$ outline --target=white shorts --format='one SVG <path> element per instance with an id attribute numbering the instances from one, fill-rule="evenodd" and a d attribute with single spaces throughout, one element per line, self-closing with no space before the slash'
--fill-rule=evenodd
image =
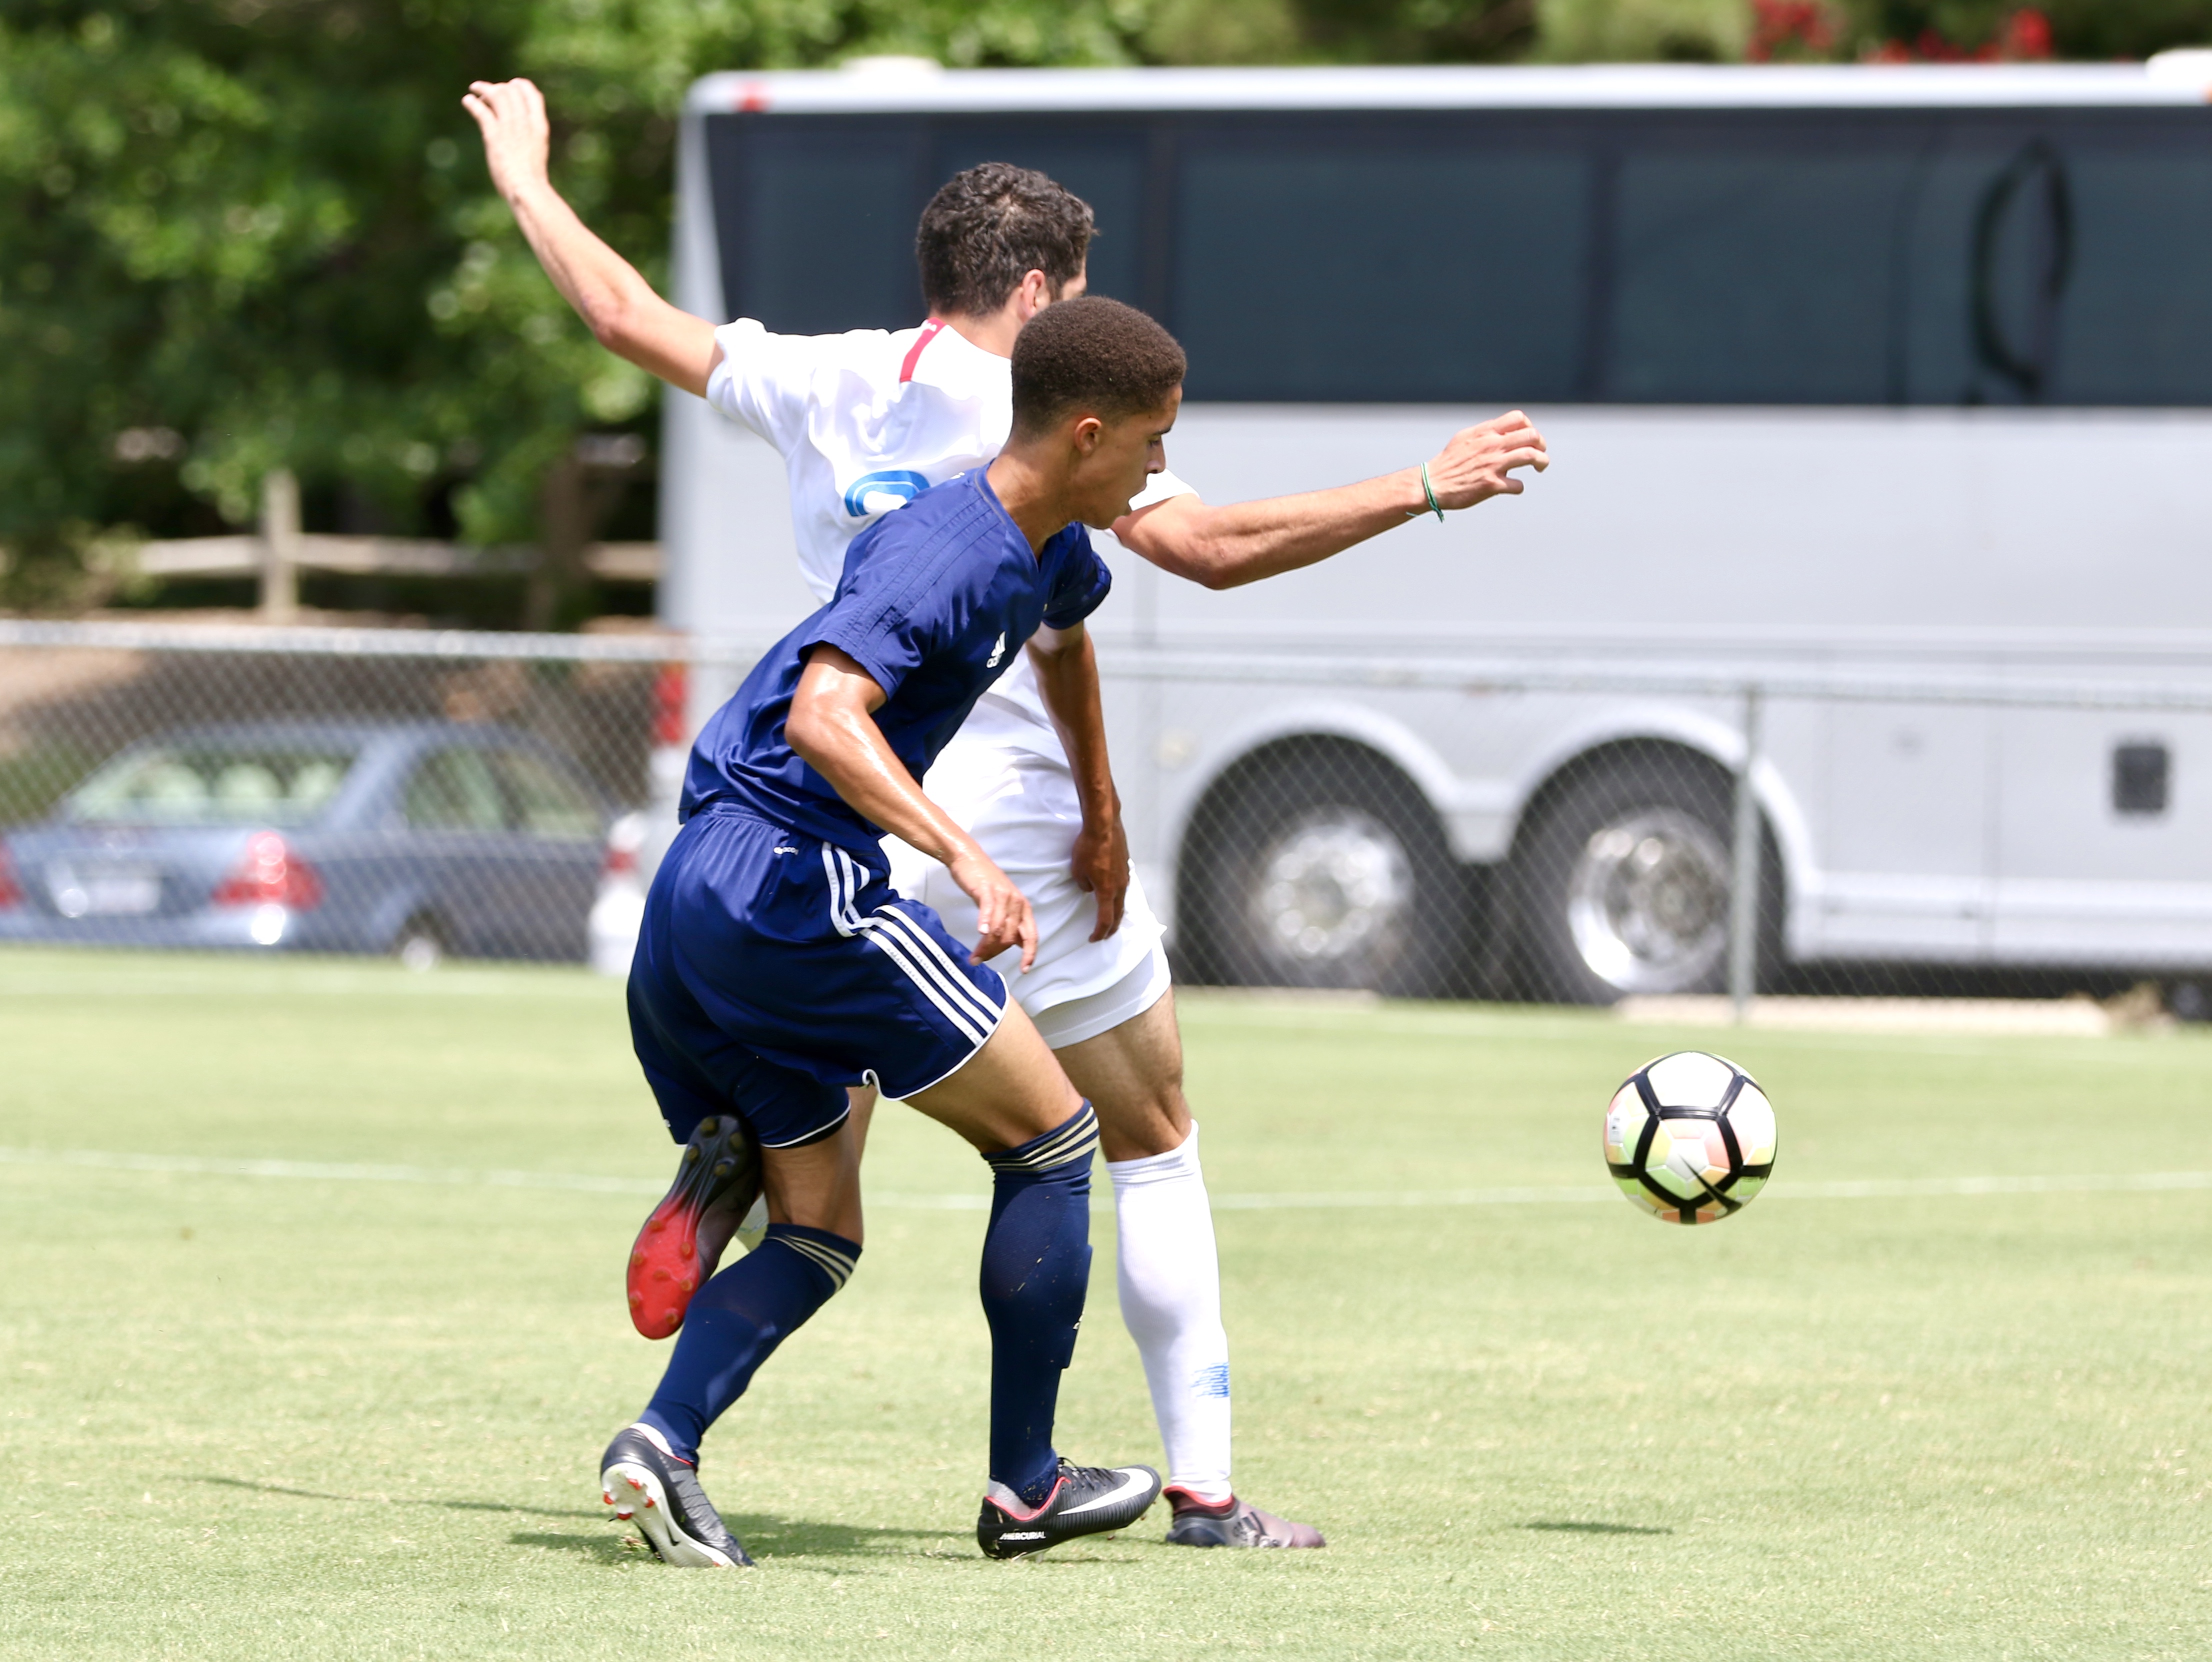
<path id="1" fill-rule="evenodd" d="M 1028 974 L 1020 972 L 1018 950 L 1010 948 L 990 961 L 1051 1045 L 1059 1048 L 1103 1033 L 1156 1003 L 1170 986 L 1161 925 L 1133 875 L 1120 930 L 1099 942 L 1089 939 L 1097 925 L 1097 899 L 1076 885 L 1068 864 L 1082 816 L 1071 772 L 1064 758 L 1011 738 L 1000 722 L 970 722 L 937 759 L 923 784 L 929 796 L 969 833 L 1029 898 L 1040 931 L 1037 956 Z M 972 943 L 979 934 L 975 904 L 953 883 L 945 867 L 893 837 L 884 839 L 892 888 L 931 907 L 956 939 Z"/>

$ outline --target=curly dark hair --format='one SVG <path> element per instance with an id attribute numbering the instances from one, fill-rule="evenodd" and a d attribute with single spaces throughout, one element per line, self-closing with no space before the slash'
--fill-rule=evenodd
<path id="1" fill-rule="evenodd" d="M 1016 338 L 1012 364 L 1013 430 L 1017 437 L 1040 434 L 1077 409 L 1113 420 L 1160 408 L 1184 378 L 1187 364 L 1183 350 L 1164 328 L 1143 312 L 1106 297 L 1086 296 L 1048 306 L 1025 324 Z"/>
<path id="2" fill-rule="evenodd" d="M 981 316 L 998 312 L 1030 270 L 1044 272 L 1054 300 L 1084 268 L 1095 221 L 1091 206 L 1044 174 L 1003 162 L 985 162 L 954 175 L 935 194 L 921 215 L 915 240 L 922 292 L 932 312 L 951 316 Z"/>

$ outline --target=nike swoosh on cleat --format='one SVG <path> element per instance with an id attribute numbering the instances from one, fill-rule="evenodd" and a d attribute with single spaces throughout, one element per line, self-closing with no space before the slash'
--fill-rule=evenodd
<path id="1" fill-rule="evenodd" d="M 1129 1472 L 1121 1485 L 1115 1490 L 1079 1506 L 1067 1508 L 1060 1516 L 1073 1516 L 1108 1507 L 1126 1500 L 1149 1489 L 1151 1484 L 1150 1474 L 1141 1471 Z"/>

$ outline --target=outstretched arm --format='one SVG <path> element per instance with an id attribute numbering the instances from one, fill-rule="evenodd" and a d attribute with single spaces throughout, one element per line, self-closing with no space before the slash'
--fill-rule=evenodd
<path id="1" fill-rule="evenodd" d="M 1164 570 L 1215 590 L 1234 587 L 1318 562 L 1431 509 L 1418 465 L 1347 487 L 1215 507 L 1186 494 L 1153 505 L 1115 523 L 1114 533 L 1123 544 Z M 1544 471 L 1549 460 L 1542 437 L 1523 412 L 1514 411 L 1455 434 L 1427 468 L 1438 506 L 1449 509 L 1470 507 L 1496 494 L 1520 494 L 1525 483 L 1511 475 L 1522 467 Z"/>
<path id="2" fill-rule="evenodd" d="M 708 375 L 720 352 L 711 323 L 681 311 L 658 295 L 635 269 L 586 227 L 550 185 L 548 171 L 550 127 L 542 94 L 530 81 L 520 79 L 501 83 L 474 82 L 463 102 L 482 130 L 490 175 L 550 278 L 605 348 L 677 387 L 703 397 Z"/>
<path id="3" fill-rule="evenodd" d="M 966 832 L 927 797 L 884 737 L 872 716 L 887 698 L 879 684 L 849 654 L 825 644 L 812 647 L 786 720 L 786 739 L 793 749 L 863 816 L 945 865 L 956 883 L 978 905 L 980 938 L 971 960 L 980 963 L 1011 945 L 1019 944 L 1024 973 L 1034 964 L 1038 936 L 1029 901 Z"/>
<path id="4" fill-rule="evenodd" d="M 1109 765 L 1094 646 L 1085 627 L 1079 622 L 1065 630 L 1041 628 L 1028 646 L 1045 705 L 1072 764 L 1084 822 L 1072 851 L 1071 870 L 1080 888 L 1097 896 L 1097 918 L 1091 940 L 1103 940 L 1121 926 L 1129 879 L 1129 862 L 1120 802 Z"/>

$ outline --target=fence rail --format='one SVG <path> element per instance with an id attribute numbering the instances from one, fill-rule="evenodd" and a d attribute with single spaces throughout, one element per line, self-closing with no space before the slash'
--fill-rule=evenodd
<path id="1" fill-rule="evenodd" d="M 291 543 L 287 564 L 294 569 L 353 575 L 465 577 L 527 574 L 538 569 L 543 555 L 534 545 L 477 546 L 438 540 L 302 533 Z M 269 543 L 257 534 L 235 534 L 149 541 L 131 546 L 118 557 L 118 569 L 149 578 L 210 577 L 262 577 L 270 567 Z M 594 543 L 582 555 L 585 571 L 601 580 L 653 583 L 661 576 L 662 557 L 659 543 Z"/>
<path id="2" fill-rule="evenodd" d="M 1724 993 L 1738 1008 L 1774 992 L 1987 993 L 2005 974 L 2109 987 L 2135 976 L 2212 986 L 2212 670 L 2134 676 L 2119 656 L 2063 674 L 1946 665 L 1539 657 L 1527 649 L 1391 653 L 1107 643 L 1100 654 L 1135 856 L 1188 975 L 1212 981 L 1585 1000 Z M 613 930 L 667 834 L 687 735 L 770 639 L 0 620 L 0 938 L 205 945 L 282 945 L 575 957 Z M 272 836 L 313 882 L 240 873 L 252 835 Z"/>
<path id="3" fill-rule="evenodd" d="M 1476 695 L 1546 693 L 1845 702 L 2212 713 L 2212 665 L 2195 682 L 2061 677 L 2034 671 L 1944 675 L 1872 671 L 1820 672 L 1753 664 L 1725 669 L 1660 664 L 1629 668 L 1598 662 L 1536 662 L 1506 655 L 1396 655 L 1255 649 L 1231 645 L 1207 649 L 1109 644 L 1098 651 L 1103 675 L 1132 680 L 1439 690 Z M 228 654 L 747 666 L 778 637 L 769 633 L 717 637 L 655 633 L 586 634 L 460 630 L 0 619 L 0 646 Z"/>

